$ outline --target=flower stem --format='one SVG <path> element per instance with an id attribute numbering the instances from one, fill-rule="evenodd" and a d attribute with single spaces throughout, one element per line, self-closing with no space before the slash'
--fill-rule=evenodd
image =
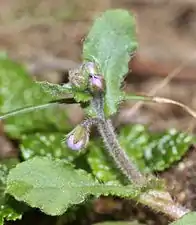
<path id="1" fill-rule="evenodd" d="M 141 173 L 139 171 L 134 164 L 128 157 L 124 151 L 119 144 L 116 138 L 116 134 L 115 133 L 112 125 L 111 120 L 106 120 L 104 121 L 103 121 L 98 124 L 98 128 L 100 133 L 109 152 L 117 166 L 121 171 L 128 179 L 130 181 L 139 185 L 140 185 L 144 184 L 145 179 Z"/>
<path id="2" fill-rule="evenodd" d="M 117 139 L 111 120 L 105 118 L 103 107 L 104 101 L 103 103 L 103 98 L 102 94 L 99 93 L 94 97 L 93 101 L 93 105 L 98 117 L 100 120 L 98 124 L 97 123 L 98 129 L 102 137 L 107 149 L 109 153 L 113 159 L 116 165 L 121 171 L 128 179 L 131 182 L 136 184 L 141 185 L 145 184 L 146 180 L 146 179 L 140 172 L 135 165 L 128 157 L 125 152 L 121 147 Z"/>
<path id="3" fill-rule="evenodd" d="M 96 124 L 103 139 L 107 149 L 109 153 L 113 159 L 115 163 L 120 170 L 128 179 L 130 181 L 134 184 L 141 186 L 146 184 L 147 180 L 145 176 L 140 173 L 140 172 L 134 164 L 128 157 L 125 152 L 121 147 L 117 139 L 111 120 L 105 118 L 104 111 L 104 101 L 103 95 L 104 94 L 100 93 L 93 97 L 92 104 L 97 115 L 98 122 Z M 172 220 L 177 220 L 186 214 L 191 211 L 186 208 L 175 202 L 167 191 L 161 191 L 154 189 L 156 190 L 151 190 L 141 193 L 135 200 L 151 208 L 156 212 L 160 212 L 164 214 Z"/>

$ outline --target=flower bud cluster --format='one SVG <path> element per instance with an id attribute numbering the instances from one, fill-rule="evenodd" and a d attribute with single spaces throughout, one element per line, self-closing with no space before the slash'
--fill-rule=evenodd
<path id="1" fill-rule="evenodd" d="M 73 89 L 74 90 L 81 92 L 88 92 L 92 95 L 105 91 L 105 84 L 103 76 L 100 73 L 98 68 L 94 62 L 84 62 L 78 69 L 74 69 L 69 71 L 69 81 Z M 74 130 L 69 133 L 66 138 L 66 142 L 68 147 L 73 150 L 80 150 L 85 148 L 89 141 L 89 138 L 90 128 L 93 122 L 92 118 L 85 121 L 81 124 L 77 126 Z"/>
<path id="2" fill-rule="evenodd" d="M 98 92 L 103 92 L 105 89 L 105 84 L 103 76 L 100 74 L 98 69 L 95 63 L 93 62 L 84 62 L 78 69 L 74 69 L 69 71 L 69 80 L 73 88 L 74 88 L 79 91 L 83 91 L 90 90 L 91 93 Z"/>

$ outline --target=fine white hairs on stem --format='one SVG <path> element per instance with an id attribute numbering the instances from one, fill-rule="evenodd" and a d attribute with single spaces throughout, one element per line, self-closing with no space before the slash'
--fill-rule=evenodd
<path id="1" fill-rule="evenodd" d="M 139 185 L 143 185 L 146 181 L 146 179 L 140 172 L 132 161 L 127 155 L 125 151 L 121 147 L 119 143 L 113 128 L 111 120 L 105 118 L 104 111 L 104 98 L 103 94 L 100 93 L 93 97 L 92 104 L 99 119 L 100 119 L 99 123 L 97 125 L 99 131 L 102 137 L 109 154 L 112 158 L 116 165 L 120 170 L 128 179 L 129 181 Z"/>
<path id="2" fill-rule="evenodd" d="M 103 109 L 103 96 L 99 95 L 94 96 L 93 103 L 94 108 L 97 113 L 97 117 L 103 119 L 98 124 L 99 131 L 105 143 L 107 149 L 117 166 L 126 177 L 132 182 L 137 185 L 141 186 L 145 185 L 148 181 L 145 176 L 140 172 L 134 164 L 129 158 L 124 150 L 120 146 L 117 139 L 114 129 L 110 120 L 105 119 Z M 134 200 L 152 208 L 155 211 L 161 212 L 165 214 L 173 220 L 179 219 L 180 218 L 187 213 L 190 212 L 189 210 L 177 203 L 173 201 L 170 195 L 167 191 L 152 190 L 142 193 Z M 146 98 L 147 101 L 158 101 L 161 99 L 154 99 L 147 97 Z M 164 101 L 162 98 L 162 103 L 168 103 L 166 99 Z M 144 100 L 144 96 L 143 97 Z"/>

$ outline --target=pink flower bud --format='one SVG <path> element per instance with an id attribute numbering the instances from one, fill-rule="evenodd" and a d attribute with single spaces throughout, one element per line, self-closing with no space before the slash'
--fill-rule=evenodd
<path id="1" fill-rule="evenodd" d="M 90 80 L 90 85 L 92 90 L 95 91 L 104 91 L 105 85 L 103 77 L 100 75 L 91 75 Z"/>
<path id="2" fill-rule="evenodd" d="M 81 125 L 78 125 L 72 132 L 67 135 L 67 145 L 70 149 L 75 150 L 80 150 L 86 147 L 87 144 L 89 140 L 89 134 L 88 129 Z"/>
<path id="3" fill-rule="evenodd" d="M 67 140 L 67 144 L 70 149 L 75 150 L 80 150 L 83 146 L 83 141 L 81 140 L 77 142 L 75 142 L 74 137 L 74 135 L 70 135 Z"/>

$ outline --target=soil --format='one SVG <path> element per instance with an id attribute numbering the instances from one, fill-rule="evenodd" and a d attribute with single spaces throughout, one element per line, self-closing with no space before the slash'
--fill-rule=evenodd
<path id="1" fill-rule="evenodd" d="M 126 91 L 150 93 L 156 89 L 153 94 L 174 99 L 196 109 L 196 1 L 168 0 L 82 0 L 54 0 L 36 0 L 32 1 L 22 0 L 0 0 L 0 51 L 6 51 L 10 57 L 24 64 L 33 76 L 37 76 L 37 79 L 46 80 L 56 83 L 67 80 L 67 70 L 81 63 L 81 49 L 82 41 L 94 18 L 101 12 L 111 8 L 123 8 L 134 11 L 136 15 L 138 30 L 139 48 L 135 58 L 130 64 L 130 72 L 126 80 Z M 146 104 L 136 108 L 133 103 L 124 104 L 115 119 L 115 126 L 127 123 L 142 123 L 147 124 L 156 132 L 173 127 L 183 131 L 196 133 L 196 122 L 186 112 L 175 106 L 159 104 Z M 172 188 L 171 191 L 178 201 L 192 209 L 196 209 L 195 184 L 193 177 L 196 167 L 194 162 L 196 157 L 195 148 L 192 147 L 181 163 L 159 175 L 165 178 Z M 149 224 L 168 224 L 168 220 L 161 215 L 155 216 L 150 210 L 133 207 L 131 202 L 108 198 L 101 198 L 94 203 L 94 210 L 91 215 L 86 217 L 91 221 L 98 221 L 110 215 L 108 218 L 130 220 L 140 213 L 143 221 L 147 218 Z M 6 157 L 13 154 L 13 146 L 2 133 L 0 138 L 1 148 L 0 157 Z M 76 107 L 69 109 L 70 121 L 76 125 L 83 117 L 83 112 Z M 158 88 L 166 77 L 171 77 L 162 87 Z M 171 74 L 179 67 L 183 67 L 175 75 Z"/>

